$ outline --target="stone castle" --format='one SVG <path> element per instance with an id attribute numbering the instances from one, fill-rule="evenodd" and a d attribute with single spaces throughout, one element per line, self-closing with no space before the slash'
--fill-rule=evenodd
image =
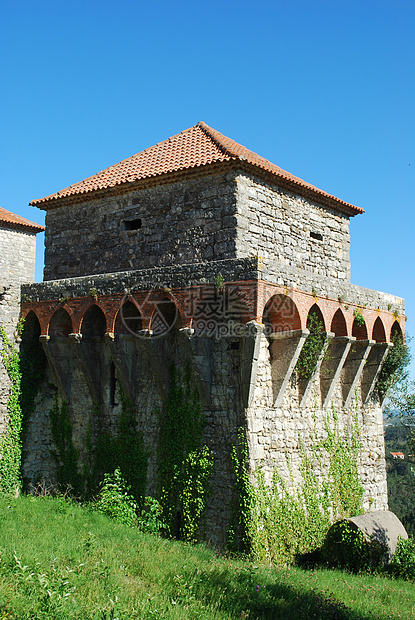
<path id="1" fill-rule="evenodd" d="M 73 441 L 83 457 L 88 429 L 92 428 L 92 442 L 103 429 L 115 432 L 121 407 L 118 395 L 121 389 L 134 405 L 136 421 L 149 453 L 148 494 L 156 494 L 158 417 L 169 388 L 169 366 L 189 364 L 206 417 L 205 439 L 214 456 L 212 491 L 206 514 L 206 537 L 217 545 L 224 544 L 235 482 L 230 454 L 240 427 L 245 428 L 252 471 L 261 466 L 268 481 L 276 467 L 292 488 L 300 483 L 300 446 L 309 450 L 314 432 L 322 432 L 334 406 L 342 433 L 351 433 L 351 412 L 357 413 L 362 433 L 359 467 L 366 510 L 388 509 L 381 404 L 374 387 L 394 334 L 404 330 L 404 304 L 401 298 L 350 284 L 349 219 L 364 211 L 327 193 L 285 171 L 201 122 L 190 128 L 60 192 L 30 203 L 46 211 L 45 266 L 43 283 L 21 285 L 21 314 L 26 320 L 26 337 L 41 341 L 47 373 L 29 423 L 23 468 L 26 478 L 54 480 L 56 474 L 51 452 L 53 445 L 48 414 L 56 393 L 67 402 L 73 428 Z M 297 363 L 309 334 L 310 316 L 314 316 L 327 338 L 310 374 L 300 375 Z M 20 281 L 32 280 L 27 272 Z M 99 421 L 92 411 L 100 410 Z"/>

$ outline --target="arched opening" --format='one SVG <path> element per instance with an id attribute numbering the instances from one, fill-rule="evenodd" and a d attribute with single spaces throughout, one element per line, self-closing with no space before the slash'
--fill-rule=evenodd
<path id="1" fill-rule="evenodd" d="M 224 337 L 237 337 L 241 335 L 244 322 L 248 314 L 247 308 L 245 302 L 229 290 L 220 291 L 215 289 L 208 295 L 200 301 L 195 310 L 192 322 L 192 327 L 197 335 L 213 337 L 217 339 Z"/>
<path id="2" fill-rule="evenodd" d="M 22 337 L 22 341 L 19 348 L 23 349 L 27 343 L 38 342 L 41 332 L 39 320 L 32 309 L 26 316 L 24 323 Z"/>
<path id="3" fill-rule="evenodd" d="M 67 311 L 63 308 L 59 308 L 53 315 L 50 322 L 48 332 L 50 336 L 67 336 L 73 331 L 71 319 Z"/>
<path id="4" fill-rule="evenodd" d="M 402 330 L 400 326 L 398 321 L 395 321 L 392 326 L 391 331 L 391 335 L 390 339 L 393 343 L 395 341 L 397 337 L 399 337 L 403 338 Z"/>
<path id="5" fill-rule="evenodd" d="M 300 381 L 299 389 L 300 393 L 300 399 L 303 397 L 306 383 L 312 378 L 316 370 L 318 362 L 327 338 L 324 320 L 321 310 L 316 303 L 310 309 L 307 318 L 307 328 L 310 333 L 304 344 L 299 357 L 297 361 L 296 368 Z"/>
<path id="6" fill-rule="evenodd" d="M 41 333 L 41 329 L 39 321 L 35 313 L 31 310 L 26 316 L 24 320 L 24 325 L 23 329 L 21 347 L 27 342 L 36 340 L 37 342 Z"/>
<path id="7" fill-rule="evenodd" d="M 307 318 L 307 322 L 306 326 L 310 331 L 310 333 L 321 333 L 325 332 L 325 323 L 322 312 L 317 304 L 314 304 L 310 309 Z"/>
<path id="8" fill-rule="evenodd" d="M 106 331 L 106 321 L 105 316 L 103 312 L 98 306 L 94 304 L 87 310 L 83 318 L 81 326 L 81 332 L 82 336 L 86 339 L 93 338 L 99 338 L 103 337 Z"/>
<path id="9" fill-rule="evenodd" d="M 181 319 L 179 311 L 174 302 L 167 298 L 165 298 L 158 302 L 152 315 L 150 327 L 153 337 L 158 337 L 163 336 L 174 330 L 178 330 L 181 326 Z"/>
<path id="10" fill-rule="evenodd" d="M 265 333 L 269 334 L 279 332 L 301 329 L 301 321 L 299 313 L 295 304 L 291 298 L 287 295 L 277 294 L 272 297 L 267 303 L 264 309 L 262 320 L 262 322 L 265 326 Z"/>
<path id="11" fill-rule="evenodd" d="M 34 312 L 30 311 L 25 319 L 20 346 L 20 368 L 21 376 L 20 391 L 21 389 L 20 400 L 24 422 L 26 425 L 35 409 L 35 400 L 45 376 L 47 363 L 46 356 L 39 338 L 41 334 L 41 327 L 38 318 Z"/>
<path id="12" fill-rule="evenodd" d="M 366 324 L 362 315 L 361 314 L 357 314 L 354 319 L 352 329 L 352 335 L 358 340 L 368 340 L 368 335 L 367 331 Z"/>
<path id="13" fill-rule="evenodd" d="M 115 325 L 115 333 L 128 334 L 136 335 L 142 328 L 142 320 L 141 315 L 136 305 L 130 301 L 126 301 L 120 308 L 117 314 Z"/>
<path id="14" fill-rule="evenodd" d="M 382 367 L 377 384 L 377 390 L 382 403 L 389 389 L 393 388 L 410 362 L 410 354 L 409 349 L 405 342 L 401 327 L 396 320 L 392 326 L 390 339 L 394 346 L 391 347 Z"/>
<path id="15" fill-rule="evenodd" d="M 342 337 L 347 336 L 347 327 L 345 319 L 343 313 L 340 308 L 336 312 L 332 320 L 330 331 L 334 333 L 336 337 Z"/>
<path id="16" fill-rule="evenodd" d="M 386 342 L 386 335 L 383 323 L 379 316 L 377 318 L 374 324 L 372 334 L 372 339 L 378 343 L 382 343 Z"/>

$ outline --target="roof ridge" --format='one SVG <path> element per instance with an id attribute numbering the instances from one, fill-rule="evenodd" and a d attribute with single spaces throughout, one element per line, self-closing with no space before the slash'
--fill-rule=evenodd
<path id="1" fill-rule="evenodd" d="M 239 155 L 239 154 L 224 143 L 221 139 L 225 140 L 225 136 L 202 121 L 199 121 L 196 126 L 199 126 L 204 132 L 221 151 L 226 155 L 232 158 L 237 159 L 245 159 Z M 237 143 L 231 139 L 228 138 L 227 141 L 232 142 L 236 145 Z"/>

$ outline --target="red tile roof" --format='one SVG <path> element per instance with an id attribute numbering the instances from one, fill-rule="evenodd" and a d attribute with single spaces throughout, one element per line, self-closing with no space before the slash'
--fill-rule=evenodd
<path id="1" fill-rule="evenodd" d="M 38 224 L 30 221 L 12 213 L 0 207 L 0 226 L 5 223 L 8 228 L 12 228 L 25 230 L 33 232 L 40 232 L 45 230 L 44 226 Z"/>
<path id="2" fill-rule="evenodd" d="M 199 168 L 223 162 L 237 162 L 244 167 L 253 167 L 276 177 L 276 181 L 292 192 L 306 196 L 352 215 L 363 212 L 363 209 L 345 202 L 323 191 L 285 171 L 269 161 L 208 126 L 203 121 L 198 124 L 172 137 L 130 157 L 80 182 L 47 197 L 31 201 L 31 205 L 47 209 L 50 203 L 69 197 L 85 194 L 167 174 Z"/>

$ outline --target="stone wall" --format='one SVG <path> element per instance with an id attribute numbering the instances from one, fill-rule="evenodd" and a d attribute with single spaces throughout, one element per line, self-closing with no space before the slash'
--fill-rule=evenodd
<path id="1" fill-rule="evenodd" d="M 235 256 L 235 173 L 225 174 L 184 181 L 137 190 L 121 196 L 111 196 L 48 210 L 46 218 L 45 257 L 44 280 L 50 280 L 92 274 L 113 272 L 158 266 L 217 260 Z"/>
<path id="2" fill-rule="evenodd" d="M 232 258 L 244 258 L 258 255 L 267 260 L 277 263 L 282 274 L 295 271 L 300 278 L 304 274 L 317 280 L 322 277 L 341 282 L 350 282 L 349 244 L 349 217 L 301 197 L 288 193 L 237 170 L 228 173 L 140 189 L 118 196 L 110 195 L 106 197 L 49 209 L 46 220 L 45 280 L 181 264 L 201 263 Z"/>
<path id="3" fill-rule="evenodd" d="M 360 429 L 356 438 L 360 444 L 358 459 L 360 478 L 364 488 L 364 510 L 387 510 L 387 494 L 382 411 L 378 401 L 374 395 L 363 408 L 360 390 L 361 380 L 357 385 L 357 396 L 353 399 L 350 407 L 345 407 L 342 391 L 344 376 L 340 375 L 330 402 L 330 406 L 325 408 L 320 387 L 320 372 L 313 377 L 311 389 L 305 402 L 302 399 L 301 383 L 295 370 L 291 376 L 281 402 L 275 407 L 270 349 L 268 340 L 262 335 L 261 340 L 256 383 L 253 403 L 247 412 L 248 434 L 252 472 L 261 467 L 269 484 L 275 467 L 285 481 L 288 487 L 294 489 L 301 487 L 302 477 L 300 469 L 303 449 L 315 464 L 313 450 L 327 435 L 325 424 L 334 429 L 333 410 L 337 416 L 339 436 L 351 438 L 353 433 L 352 424 L 355 415 Z M 328 462 L 323 461 L 313 471 L 319 480 L 326 481 L 328 473 Z"/>
<path id="4" fill-rule="evenodd" d="M 36 233 L 13 229 L 9 229 L 3 226 L 0 230 L 0 325 L 4 327 L 9 338 L 13 340 L 20 313 L 20 284 L 29 283 L 34 280 L 35 266 Z M 8 375 L 0 358 L 0 433 L 4 432 L 7 418 L 7 406 L 10 385 Z"/>
<path id="5" fill-rule="evenodd" d="M 277 262 L 281 277 L 287 272 L 295 272 L 298 279 L 302 280 L 304 274 L 317 280 L 322 277 L 345 282 L 350 282 L 350 268 L 349 249 L 350 245 L 349 226 L 349 217 L 322 206 L 305 198 L 281 191 L 277 187 L 268 185 L 252 176 L 240 174 L 237 179 L 237 222 L 238 230 L 236 244 L 238 256 L 258 255 L 267 261 L 273 263 Z"/>

